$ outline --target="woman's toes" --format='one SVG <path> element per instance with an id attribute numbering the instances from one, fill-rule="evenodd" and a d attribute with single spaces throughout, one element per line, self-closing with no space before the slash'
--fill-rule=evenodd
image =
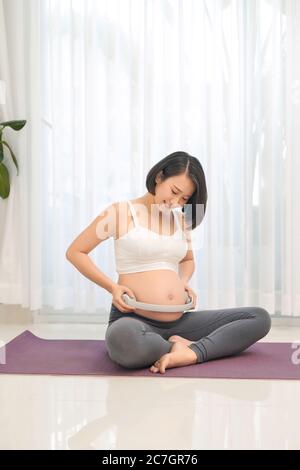
<path id="1" fill-rule="evenodd" d="M 155 364 L 151 366 L 149 370 L 154 373 L 157 373 L 159 370 L 159 361 L 157 361 L 154 363 Z"/>
<path id="2" fill-rule="evenodd" d="M 161 373 L 165 373 L 165 370 L 169 362 L 169 358 L 170 354 L 167 353 L 166 355 L 162 356 L 163 357 L 159 359 L 161 360 L 156 361 L 154 365 L 152 367 L 151 365 L 150 371 L 154 373 L 160 372 Z"/>

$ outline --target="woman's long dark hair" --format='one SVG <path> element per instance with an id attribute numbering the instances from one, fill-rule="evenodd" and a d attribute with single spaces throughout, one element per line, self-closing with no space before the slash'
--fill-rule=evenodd
<path id="1" fill-rule="evenodd" d="M 184 214 L 188 230 L 192 230 L 198 226 L 202 221 L 206 212 L 207 198 L 207 191 L 205 175 L 202 167 L 199 161 L 196 157 L 192 156 L 185 152 L 181 151 L 177 151 L 165 157 L 152 167 L 148 173 L 146 180 L 146 186 L 149 192 L 153 195 L 155 195 L 155 188 L 156 184 L 155 179 L 158 173 L 162 172 L 161 177 L 161 181 L 165 181 L 169 177 L 180 175 L 184 173 L 192 180 L 196 188 L 192 195 L 184 206 L 182 210 Z"/>

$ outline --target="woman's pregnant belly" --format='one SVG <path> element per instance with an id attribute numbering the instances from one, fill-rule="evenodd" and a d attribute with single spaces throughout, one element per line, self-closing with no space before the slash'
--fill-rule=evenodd
<path id="1" fill-rule="evenodd" d="M 128 286 L 134 294 L 137 301 L 167 305 L 186 304 L 186 292 L 184 289 L 184 284 L 177 273 L 171 270 L 153 270 L 149 271 L 126 274 L 120 274 L 117 284 Z M 159 312 L 146 310 L 137 308 L 133 312 L 144 317 L 162 321 L 173 321 L 179 319 L 185 312 Z"/>

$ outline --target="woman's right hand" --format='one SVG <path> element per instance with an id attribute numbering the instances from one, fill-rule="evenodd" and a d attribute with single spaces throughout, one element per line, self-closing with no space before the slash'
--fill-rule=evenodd
<path id="1" fill-rule="evenodd" d="M 115 307 L 122 312 L 125 313 L 129 312 L 129 313 L 134 311 L 136 309 L 133 307 L 131 307 L 125 303 L 122 297 L 123 294 L 126 293 L 131 297 L 135 299 L 135 296 L 133 292 L 126 286 L 117 284 L 112 290 L 112 298 L 113 296 L 112 302 Z"/>

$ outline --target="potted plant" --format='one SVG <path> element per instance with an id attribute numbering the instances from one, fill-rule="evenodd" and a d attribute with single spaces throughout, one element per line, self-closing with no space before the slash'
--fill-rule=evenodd
<path id="1" fill-rule="evenodd" d="M 17 120 L 13 121 L 8 121 L 0 123 L 0 195 L 2 199 L 6 199 L 9 195 L 10 191 L 10 182 L 8 170 L 3 162 L 4 156 L 4 147 L 6 147 L 9 151 L 13 161 L 17 169 L 17 175 L 18 173 L 18 164 L 15 156 L 12 150 L 7 142 L 3 138 L 3 131 L 5 127 L 9 127 L 14 130 L 18 131 L 24 127 L 26 123 L 26 120 Z"/>

